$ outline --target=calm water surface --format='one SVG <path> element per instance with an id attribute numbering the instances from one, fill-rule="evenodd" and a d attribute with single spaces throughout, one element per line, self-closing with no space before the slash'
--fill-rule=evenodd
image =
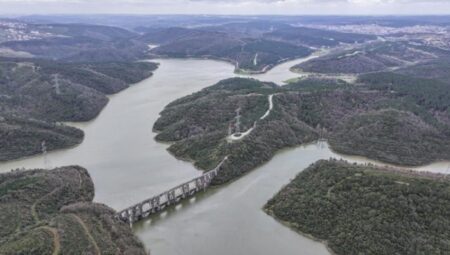
<path id="1" fill-rule="evenodd" d="M 95 200 L 119 210 L 141 201 L 201 174 L 189 163 L 177 160 L 166 152 L 167 145 L 158 143 L 153 140 L 152 127 L 164 106 L 176 99 L 233 76 L 233 66 L 223 62 L 204 60 L 179 60 L 166 59 L 156 61 L 161 64 L 154 76 L 110 98 L 110 102 L 98 118 L 91 122 L 74 124 L 85 131 L 85 141 L 76 148 L 49 153 L 46 157 L 40 156 L 0 164 L 0 172 L 6 172 L 15 168 L 47 168 L 75 164 L 88 168 L 97 189 Z M 223 187 L 209 191 L 161 215 L 140 223 L 133 227 L 138 235 L 151 250 L 152 254 L 161 255 L 181 254 L 185 255 L 222 254 L 289 254 L 304 255 L 329 254 L 324 245 L 303 237 L 285 227 L 263 212 L 261 208 L 278 190 L 303 169 L 317 160 L 342 157 L 329 150 L 327 144 L 322 143 L 300 147 L 283 151 L 268 163 L 236 181 Z M 285 63 L 276 67 L 267 73 L 253 76 L 258 79 L 280 83 L 298 75 L 289 72 L 289 68 L 303 60 L 298 60 Z M 430 165 L 421 169 L 436 172 L 448 172 L 449 162 Z M 344 157 L 349 160 L 359 162 L 370 162 L 364 158 Z"/>

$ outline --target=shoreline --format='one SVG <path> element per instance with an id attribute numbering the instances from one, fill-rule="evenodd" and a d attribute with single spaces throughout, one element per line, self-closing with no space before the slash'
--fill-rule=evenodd
<path id="1" fill-rule="evenodd" d="M 417 166 L 399 165 L 389 163 L 370 158 L 364 156 L 341 153 L 333 149 L 333 147 L 326 140 L 327 148 L 342 159 L 335 159 L 353 163 L 355 161 L 364 161 L 367 163 L 361 163 L 357 162 L 355 164 L 371 166 L 378 168 L 377 170 L 392 173 L 403 174 L 409 176 L 418 176 L 436 179 L 450 179 L 450 173 L 438 172 L 434 172 L 421 169 L 437 164 L 449 164 L 450 168 L 450 160 L 440 160 Z M 277 155 L 285 151 L 294 150 L 298 148 L 305 147 L 312 145 L 317 145 L 321 143 L 318 139 L 310 142 L 283 148 L 275 151 L 269 160 L 262 162 L 243 174 L 224 183 L 216 184 L 212 186 L 221 186 L 235 181 L 270 162 Z M 176 156 L 173 152 L 169 151 L 169 147 L 176 142 L 166 142 L 157 140 L 155 135 L 154 140 L 159 143 L 170 146 L 165 149 L 170 155 L 176 159 L 184 162 L 191 163 L 193 167 L 201 172 L 209 171 L 207 169 L 203 169 L 198 167 L 195 160 L 191 158 L 185 158 Z M 226 141 L 227 137 L 224 138 Z"/>
<path id="2" fill-rule="evenodd" d="M 109 105 L 111 98 L 117 95 L 135 85 L 140 83 L 145 80 L 152 78 L 154 74 L 154 72 L 158 70 L 159 64 L 158 64 L 157 68 L 151 71 L 149 75 L 140 81 L 126 85 L 128 86 L 114 93 L 110 94 L 103 94 L 107 99 L 106 103 L 102 106 L 100 110 L 91 118 L 86 120 L 78 121 L 51 121 L 41 120 L 49 124 L 61 125 L 79 130 L 83 133 L 83 138 L 77 143 L 73 145 L 51 150 L 48 150 L 48 153 L 58 152 L 73 149 L 81 145 L 85 140 L 86 136 L 85 131 L 83 126 L 93 122 L 101 115 L 105 108 Z M 0 164 L 3 164 L 15 162 L 41 156 L 42 152 L 30 155 L 22 156 L 17 158 L 5 160 L 0 160 Z M 17 169 L 9 169 L 12 171 Z"/>
<path id="3" fill-rule="evenodd" d="M 292 61 L 300 60 L 305 59 L 305 62 L 318 57 L 325 52 L 322 50 L 317 50 L 305 56 L 297 56 L 289 58 L 283 59 L 276 63 L 267 65 L 261 70 L 251 70 L 243 69 L 239 68 L 238 63 L 234 60 L 225 58 L 221 58 L 207 55 L 203 56 L 196 56 L 176 57 L 172 57 L 165 55 L 153 55 L 149 57 L 148 61 L 154 61 L 160 59 L 165 59 L 188 60 L 209 60 L 223 62 L 233 65 L 234 69 L 233 74 L 238 75 L 252 75 L 265 74 L 273 69 L 278 66 L 286 63 Z"/>
<path id="4" fill-rule="evenodd" d="M 296 227 L 295 224 L 290 222 L 279 219 L 273 212 L 273 211 L 269 209 L 264 206 L 261 211 L 265 212 L 268 216 L 271 216 L 274 220 L 298 234 L 304 237 L 313 241 L 321 244 L 324 245 L 327 250 L 330 254 L 331 255 L 339 255 L 333 251 L 329 246 L 327 240 L 324 240 L 316 237 L 311 234 L 310 234 L 303 232 Z M 282 190 L 286 185 L 281 188 Z"/>
<path id="5" fill-rule="evenodd" d="M 433 160 L 429 162 L 425 162 L 422 164 L 413 165 L 398 163 L 386 162 L 378 159 L 372 158 L 370 158 L 364 155 L 341 152 L 335 149 L 332 145 L 327 142 L 331 151 L 339 155 L 343 155 L 347 156 L 361 159 L 367 161 L 371 161 L 375 165 L 400 169 L 411 170 L 417 171 L 420 172 L 420 168 L 428 167 L 429 166 L 442 163 L 444 164 L 448 163 L 450 168 L 450 159 L 441 159 Z M 450 175 L 450 173 L 449 173 L 445 175 Z"/>
<path id="6" fill-rule="evenodd" d="M 360 163 L 353 163 L 347 160 L 343 159 L 331 159 L 324 161 L 334 162 L 337 164 L 346 164 L 353 167 L 364 167 L 368 168 L 362 171 L 364 172 L 368 171 L 377 174 L 407 178 L 410 178 L 418 180 L 422 179 L 437 182 L 450 183 L 450 175 L 446 174 L 432 173 L 424 171 L 418 171 L 396 168 L 381 166 L 374 165 L 369 163 L 364 164 Z M 339 255 L 333 251 L 329 245 L 328 240 L 317 237 L 312 234 L 307 233 L 302 231 L 300 226 L 296 223 L 281 219 L 277 217 L 273 210 L 269 208 L 268 204 L 270 200 L 262 207 L 262 211 L 263 211 L 277 222 L 293 231 L 298 234 L 304 237 L 324 245 L 330 253 L 332 255 Z M 273 199 L 277 196 L 293 183 L 292 178 L 289 182 L 284 185 L 273 195 L 271 199 Z M 312 164 L 308 167 L 299 171 L 298 176 L 305 170 L 309 168 L 314 167 L 320 160 Z"/>

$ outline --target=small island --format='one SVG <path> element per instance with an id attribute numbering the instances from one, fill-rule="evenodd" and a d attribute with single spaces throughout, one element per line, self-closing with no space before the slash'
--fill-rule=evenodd
<path id="1" fill-rule="evenodd" d="M 115 211 L 105 205 L 93 203 L 94 191 L 94 185 L 87 171 L 79 166 L 70 166 L 49 170 L 14 171 L 10 173 L 0 175 L 0 231 L 0 254 L 8 255 L 23 254 L 37 254 L 41 255 L 62 254 L 130 254 L 143 255 L 147 254 L 143 245 L 133 234 L 129 226 L 115 218 Z"/>
<path id="2" fill-rule="evenodd" d="M 450 181 L 448 176 L 379 168 L 372 166 L 355 165 L 342 161 L 333 160 L 329 161 L 322 160 L 312 165 L 302 172 L 265 205 L 265 211 L 289 226 L 307 236 L 324 242 L 334 254 L 341 255 L 374 254 L 380 255 L 401 254 L 446 254 L 450 252 L 449 239 L 450 217 Z"/>

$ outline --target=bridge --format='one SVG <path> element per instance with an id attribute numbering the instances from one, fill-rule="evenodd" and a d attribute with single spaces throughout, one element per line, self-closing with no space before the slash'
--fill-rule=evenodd
<path id="1" fill-rule="evenodd" d="M 117 213 L 116 217 L 120 220 L 127 223 L 132 224 L 152 215 L 156 214 L 171 206 L 178 204 L 182 200 L 192 197 L 198 192 L 206 190 L 210 185 L 214 177 L 216 177 L 222 166 L 228 157 L 225 157 L 218 165 L 215 169 L 209 171 L 198 177 L 169 190 L 123 210 Z"/>

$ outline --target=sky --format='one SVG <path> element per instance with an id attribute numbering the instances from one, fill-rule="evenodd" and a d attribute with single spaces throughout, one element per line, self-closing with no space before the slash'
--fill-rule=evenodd
<path id="1" fill-rule="evenodd" d="M 116 14 L 214 14 L 257 15 L 261 14 L 282 15 L 394 15 L 418 15 L 441 14 L 450 14 L 450 0 L 0 0 L 0 14 L 91 14 L 95 13 Z"/>

